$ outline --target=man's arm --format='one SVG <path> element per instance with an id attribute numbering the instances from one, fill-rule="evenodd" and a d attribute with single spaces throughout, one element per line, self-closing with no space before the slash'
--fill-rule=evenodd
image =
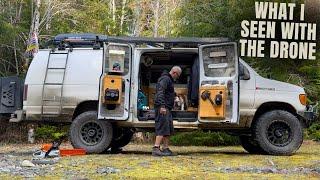
<path id="1" fill-rule="evenodd" d="M 168 78 L 163 78 L 159 80 L 157 90 L 158 96 L 158 100 L 161 108 L 160 109 L 160 113 L 162 114 L 166 114 L 165 99 L 165 92 L 168 86 L 169 80 Z"/>
<path id="2" fill-rule="evenodd" d="M 158 95 L 158 100 L 161 106 L 161 107 L 165 107 L 165 92 L 167 88 L 168 84 L 168 78 L 161 78 L 159 82 L 158 83 L 157 91 Z"/>

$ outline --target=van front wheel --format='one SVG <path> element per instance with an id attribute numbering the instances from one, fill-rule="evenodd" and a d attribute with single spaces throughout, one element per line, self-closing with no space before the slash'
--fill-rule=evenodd
<path id="1" fill-rule="evenodd" d="M 255 139 L 263 150 L 268 154 L 277 155 L 290 155 L 297 151 L 301 145 L 303 141 L 303 135 L 302 126 L 299 120 L 292 114 L 286 111 L 280 110 L 272 110 L 274 111 L 267 112 L 260 116 L 257 120 L 254 126 Z"/>
<path id="2" fill-rule="evenodd" d="M 111 123 L 107 121 L 101 121 L 97 119 L 97 111 L 88 111 L 81 114 L 75 118 L 71 125 L 70 130 L 70 141 L 74 148 L 81 148 L 85 149 L 87 153 L 100 153 L 107 149 L 112 141 L 113 133 L 113 129 Z"/>

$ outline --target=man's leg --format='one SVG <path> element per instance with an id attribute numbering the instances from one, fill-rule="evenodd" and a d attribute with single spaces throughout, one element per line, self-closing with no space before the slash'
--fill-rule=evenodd
<path id="1" fill-rule="evenodd" d="M 163 141 L 163 152 L 168 156 L 176 155 L 169 149 L 170 134 L 171 135 L 173 135 L 174 131 L 174 129 L 173 124 L 171 111 L 169 111 L 167 118 L 168 122 L 167 120 L 169 129 L 168 131 L 169 131 L 168 135 L 169 134 L 168 136 L 164 136 Z"/>
<path id="2" fill-rule="evenodd" d="M 165 136 L 163 139 L 163 152 L 166 156 L 170 156 L 177 155 L 173 153 L 169 148 L 169 142 L 170 136 Z"/>
<path id="3" fill-rule="evenodd" d="M 164 140 L 164 136 L 158 136 L 160 135 L 156 136 L 156 138 L 154 146 L 156 147 L 160 147 L 161 142 Z"/>
<path id="4" fill-rule="evenodd" d="M 169 131 L 168 134 L 169 134 L 168 136 L 164 136 L 163 141 L 163 149 L 165 149 L 169 148 L 170 135 L 173 135 L 174 131 L 173 122 L 171 110 L 169 111 L 168 112 L 166 117 L 168 124 L 168 126 L 167 124 L 169 130 L 167 131 Z"/>
<path id="5" fill-rule="evenodd" d="M 155 156 L 162 156 L 166 155 L 160 150 L 160 145 L 163 140 L 164 140 L 164 136 L 157 135 L 159 136 L 156 136 L 155 144 L 153 148 L 152 149 L 152 155 Z"/>
<path id="6" fill-rule="evenodd" d="M 156 137 L 155 141 L 154 146 L 152 149 L 152 155 L 155 156 L 162 156 L 164 155 L 160 149 L 160 145 L 163 140 L 163 138 L 161 130 L 163 121 L 160 120 L 161 116 L 159 114 L 159 110 L 157 109 L 155 109 L 156 113 L 155 122 L 155 129 Z"/>
<path id="7" fill-rule="evenodd" d="M 170 136 L 164 136 L 163 139 L 163 149 L 165 149 L 169 147 L 169 140 Z"/>

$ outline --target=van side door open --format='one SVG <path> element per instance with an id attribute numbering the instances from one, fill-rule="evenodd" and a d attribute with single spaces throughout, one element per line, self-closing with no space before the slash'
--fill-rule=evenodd
<path id="1" fill-rule="evenodd" d="M 131 90 L 130 84 L 132 51 L 132 47 L 127 44 L 110 43 L 105 45 L 104 57 L 103 64 L 103 71 L 100 80 L 99 103 L 98 115 L 98 119 L 124 120 L 127 120 L 129 116 L 129 106 L 130 88 Z"/>
<path id="2" fill-rule="evenodd" d="M 223 43 L 221 44 L 217 44 L 203 45 L 199 46 L 199 71 L 200 75 L 199 88 L 199 106 L 198 117 L 199 121 L 205 123 L 216 122 L 239 123 L 239 87 L 238 64 L 238 60 L 236 43 Z"/>

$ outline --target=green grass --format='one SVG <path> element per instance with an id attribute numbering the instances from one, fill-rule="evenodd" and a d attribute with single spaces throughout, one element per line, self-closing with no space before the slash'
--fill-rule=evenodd
<path id="1" fill-rule="evenodd" d="M 320 123 L 319 122 L 312 124 L 305 132 L 305 138 L 317 141 L 320 141 Z"/>
<path id="2" fill-rule="evenodd" d="M 238 145 L 239 141 L 238 137 L 232 136 L 227 134 L 223 132 L 212 132 L 194 131 L 192 132 L 186 132 L 178 133 L 170 138 L 171 142 L 173 145 L 182 146 L 186 146 L 190 145 L 197 146 L 208 146 L 229 145 Z"/>

